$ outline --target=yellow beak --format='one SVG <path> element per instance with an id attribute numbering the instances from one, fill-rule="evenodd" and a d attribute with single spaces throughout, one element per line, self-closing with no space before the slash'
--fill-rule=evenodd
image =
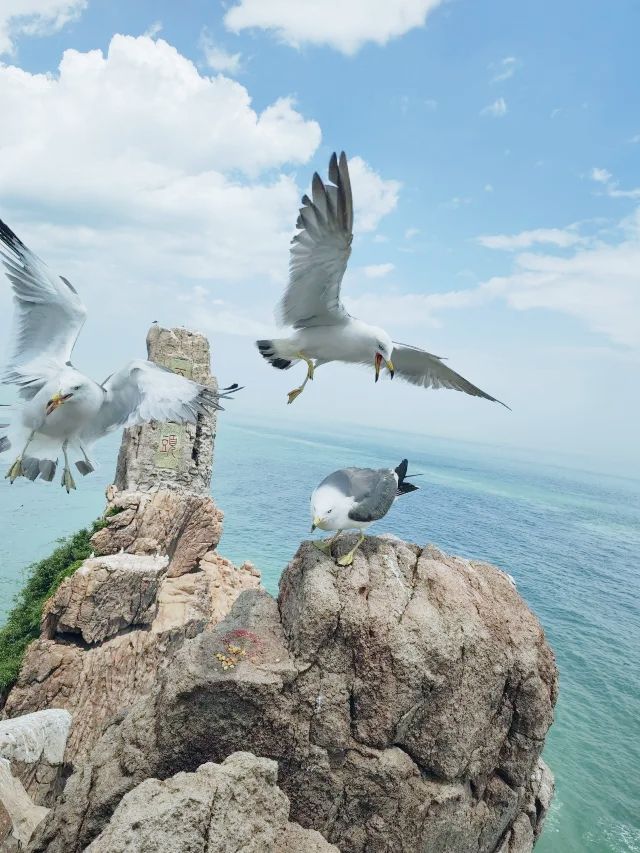
<path id="1" fill-rule="evenodd" d="M 311 532 L 314 532 L 315 530 L 319 525 L 321 521 L 322 520 L 318 517 L 314 517 L 311 528 Z"/>
<path id="2" fill-rule="evenodd" d="M 72 396 L 71 394 L 65 395 L 60 394 L 62 393 L 56 393 L 48 402 L 46 408 L 46 415 L 48 416 L 54 411 L 58 408 L 67 400 Z"/>
<path id="3" fill-rule="evenodd" d="M 390 373 L 391 379 L 393 379 L 395 372 L 394 366 L 391 360 L 387 360 L 386 362 L 386 366 Z"/>

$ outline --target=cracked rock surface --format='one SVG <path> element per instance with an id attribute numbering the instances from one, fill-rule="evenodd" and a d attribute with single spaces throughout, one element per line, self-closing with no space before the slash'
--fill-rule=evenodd
<path id="1" fill-rule="evenodd" d="M 539 759 L 557 695 L 557 673 L 553 655 L 541 628 L 506 574 L 487 564 L 450 557 L 432 546 L 422 549 L 397 540 L 368 538 L 350 567 L 345 570 L 305 542 L 283 574 L 277 601 L 260 589 L 242 592 L 224 621 L 185 642 L 159 676 L 156 688 L 110 725 L 67 783 L 65 792 L 29 847 L 33 853 L 80 853 L 102 833 L 125 794 L 149 778 L 165 780 L 243 750 L 278 761 L 278 785 L 291 801 L 290 819 L 304 828 L 314 828 L 344 853 L 528 853 L 539 833 L 552 795 L 552 776 Z"/>

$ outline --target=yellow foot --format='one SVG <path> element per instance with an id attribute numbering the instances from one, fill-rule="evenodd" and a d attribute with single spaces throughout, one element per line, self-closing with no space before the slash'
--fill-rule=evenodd
<path id="1" fill-rule="evenodd" d="M 68 468 L 64 468 L 63 475 L 61 484 L 66 490 L 68 495 L 72 489 L 76 491 L 76 485 L 71 473 L 71 472 Z"/>
<path id="2" fill-rule="evenodd" d="M 288 404 L 290 404 L 302 393 L 303 389 L 304 388 L 297 388 L 288 393 Z"/>
<path id="3" fill-rule="evenodd" d="M 311 361 L 308 364 L 308 374 L 307 378 L 310 380 L 314 380 L 314 365 Z"/>
<path id="4" fill-rule="evenodd" d="M 23 475 L 22 468 L 22 457 L 19 457 L 13 464 L 9 469 L 6 475 L 5 474 L 5 479 L 9 479 L 11 484 L 13 484 L 15 480 Z"/>
<path id="5" fill-rule="evenodd" d="M 354 552 L 350 551 L 342 557 L 337 560 L 337 564 L 341 566 L 350 566 L 353 562 L 354 556 Z"/>
<path id="6" fill-rule="evenodd" d="M 323 540 L 314 540 L 313 544 L 317 549 L 326 554 L 331 554 L 331 542 L 327 542 Z"/>

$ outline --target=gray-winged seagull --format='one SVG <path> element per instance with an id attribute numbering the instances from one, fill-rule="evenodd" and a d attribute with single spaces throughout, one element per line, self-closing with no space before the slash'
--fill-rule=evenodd
<path id="1" fill-rule="evenodd" d="M 392 377 L 396 374 L 410 383 L 428 388 L 450 388 L 495 402 L 502 402 L 475 386 L 443 363 L 441 358 L 414 346 L 394 342 L 386 331 L 350 316 L 341 302 L 341 285 L 351 251 L 353 235 L 353 202 L 346 154 L 342 152 L 339 159 L 333 153 L 329 165 L 329 183 L 325 184 L 316 172 L 312 177 L 312 198 L 304 195 L 296 226 L 299 230 L 292 240 L 289 283 L 279 308 L 280 321 L 296 330 L 292 337 L 256 341 L 261 355 L 276 368 L 286 370 L 299 361 L 307 362 L 307 374 L 303 384 L 287 394 L 291 404 L 302 392 L 318 367 L 333 361 L 369 365 L 373 362 L 376 383 L 384 362 Z"/>
<path id="2" fill-rule="evenodd" d="M 360 533 L 356 546 L 337 561 L 339 565 L 346 566 L 352 563 L 355 552 L 364 540 L 364 532 L 370 524 L 384 517 L 397 497 L 416 490 L 417 486 L 407 482 L 408 461 L 404 459 L 396 469 L 345 468 L 337 470 L 325 478 L 314 491 L 311 497 L 312 532 L 317 528 L 327 531 L 336 531 L 335 535 L 326 541 L 315 541 L 313 545 L 330 555 L 332 544 L 342 531 L 356 529 Z"/>
<path id="3" fill-rule="evenodd" d="M 232 386 L 218 393 L 156 364 L 134 359 L 100 385 L 74 368 L 69 359 L 86 317 L 86 310 L 77 292 L 66 278 L 53 274 L 0 219 L 0 257 L 12 286 L 16 308 L 15 330 L 12 354 L 0 381 L 18 386 L 23 403 L 17 417 L 12 419 L 8 435 L 0 435 L 0 455 L 14 446 L 20 452 L 5 476 L 13 483 L 19 476 L 52 481 L 61 451 L 64 458 L 62 484 L 68 492 L 76 487 L 69 466 L 69 451 L 75 451 L 83 457 L 74 463 L 83 476 L 94 470 L 89 454 L 92 443 L 121 426 L 131 426 L 149 421 L 195 422 L 199 414 L 222 407 L 218 403 L 239 387 Z"/>

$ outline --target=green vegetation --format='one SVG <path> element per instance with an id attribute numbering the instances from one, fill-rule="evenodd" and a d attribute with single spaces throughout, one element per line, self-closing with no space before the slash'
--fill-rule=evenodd
<path id="1" fill-rule="evenodd" d="M 42 611 L 46 600 L 52 596 L 64 579 L 72 574 L 93 551 L 90 541 L 91 535 L 106 526 L 106 520 L 99 520 L 89 529 L 82 530 L 62 541 L 50 556 L 28 568 L 28 578 L 24 587 L 16 597 L 14 606 L 8 617 L 5 625 L 0 630 L 0 696 L 5 696 L 16 681 L 26 648 L 31 641 L 39 636 Z"/>

